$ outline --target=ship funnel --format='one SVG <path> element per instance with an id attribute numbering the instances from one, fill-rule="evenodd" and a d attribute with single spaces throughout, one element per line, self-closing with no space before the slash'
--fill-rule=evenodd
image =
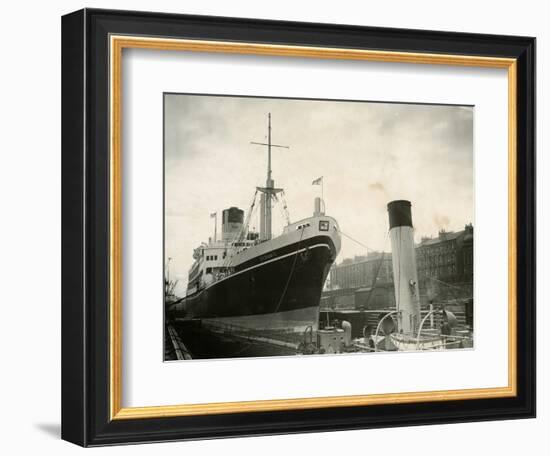
<path id="1" fill-rule="evenodd" d="M 388 204 L 389 225 L 391 242 L 395 298 L 398 315 L 398 333 L 415 334 L 420 323 L 420 305 L 418 279 L 414 245 L 414 238 L 411 209 L 411 202 L 404 200 L 396 200 Z"/>
<path id="2" fill-rule="evenodd" d="M 244 211 L 236 207 L 231 207 L 224 210 L 222 214 L 223 214 L 222 223 L 222 241 L 230 241 L 234 239 L 236 235 L 240 232 L 243 226 L 244 215 Z"/>
<path id="3" fill-rule="evenodd" d="M 316 197 L 314 201 L 314 216 L 321 216 L 325 215 L 324 210 L 321 209 L 322 205 L 322 202 L 320 197 Z"/>

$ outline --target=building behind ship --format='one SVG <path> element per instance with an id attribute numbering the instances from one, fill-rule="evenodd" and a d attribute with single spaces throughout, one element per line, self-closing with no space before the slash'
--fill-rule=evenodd
<path id="1" fill-rule="evenodd" d="M 465 301 L 472 298 L 473 288 L 473 225 L 468 223 L 463 230 L 455 232 L 440 231 L 437 237 L 423 237 L 415 248 L 420 290 L 421 305 L 425 306 L 433 303 Z M 341 263 L 332 267 L 328 287 L 323 294 L 321 307 L 335 309 L 363 309 L 367 310 L 384 309 L 395 307 L 395 301 L 393 287 L 392 257 L 390 252 L 369 252 L 367 255 L 344 259 Z"/>

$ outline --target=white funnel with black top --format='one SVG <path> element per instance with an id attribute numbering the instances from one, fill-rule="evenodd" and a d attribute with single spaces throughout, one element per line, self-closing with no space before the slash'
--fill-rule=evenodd
<path id="1" fill-rule="evenodd" d="M 404 200 L 396 200 L 388 204 L 389 223 L 392 254 L 392 261 L 396 307 L 398 318 L 398 332 L 406 334 L 416 334 L 420 323 L 420 304 L 413 229 L 411 210 L 411 202 Z"/>

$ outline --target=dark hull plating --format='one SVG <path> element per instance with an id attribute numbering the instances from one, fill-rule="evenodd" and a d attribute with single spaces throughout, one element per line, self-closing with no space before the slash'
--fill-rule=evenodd
<path id="1" fill-rule="evenodd" d="M 184 305 L 184 314 L 176 316 L 192 319 L 205 319 L 230 318 L 291 312 L 318 306 L 324 282 L 335 256 L 335 249 L 331 239 L 327 236 L 316 236 L 300 243 L 288 245 L 263 256 L 264 262 L 259 259 L 242 264 L 236 269 L 234 274 L 186 298 Z"/>

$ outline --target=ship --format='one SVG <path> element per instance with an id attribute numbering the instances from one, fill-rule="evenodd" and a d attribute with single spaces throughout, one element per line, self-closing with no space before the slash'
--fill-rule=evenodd
<path id="1" fill-rule="evenodd" d="M 285 204 L 286 223 L 281 234 L 274 236 L 272 229 L 272 211 L 275 204 L 284 202 L 284 189 L 276 187 L 272 177 L 271 154 L 273 147 L 286 147 L 271 143 L 271 114 L 268 114 L 268 143 L 255 143 L 266 147 L 268 153 L 266 182 L 264 187 L 256 187 L 253 201 L 245 216 L 245 211 L 237 207 L 230 207 L 222 211 L 222 231 L 219 239 L 215 230 L 214 237 L 196 247 L 193 252 L 194 262 L 189 270 L 186 296 L 168 308 L 169 314 L 181 320 L 200 320 L 204 328 L 229 330 L 235 333 L 248 331 L 256 335 L 264 333 L 272 337 L 283 334 L 302 334 L 308 330 L 316 330 L 318 326 L 320 298 L 328 273 L 340 250 L 341 236 L 337 221 L 325 213 L 324 201 L 319 197 L 315 198 L 312 215 L 291 224 Z M 259 232 L 249 228 L 251 215 L 259 208 L 260 228 Z"/>

